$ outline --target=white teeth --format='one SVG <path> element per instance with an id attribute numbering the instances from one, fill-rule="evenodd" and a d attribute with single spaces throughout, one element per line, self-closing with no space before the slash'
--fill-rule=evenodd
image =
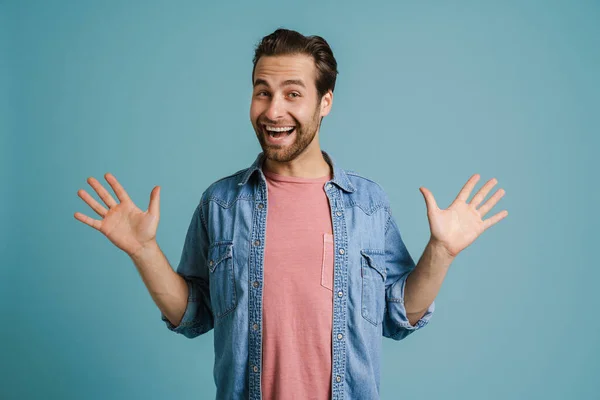
<path id="1" fill-rule="evenodd" d="M 284 127 L 274 127 L 266 126 L 266 130 L 276 132 L 281 132 L 289 130 L 295 127 L 292 126 Z"/>

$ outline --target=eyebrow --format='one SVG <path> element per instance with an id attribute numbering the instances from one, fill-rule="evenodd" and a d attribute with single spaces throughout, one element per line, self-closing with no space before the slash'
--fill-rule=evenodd
<path id="1" fill-rule="evenodd" d="M 289 79 L 285 81 L 284 81 L 281 86 L 296 85 L 306 88 L 306 87 L 303 81 L 299 79 Z M 254 85 L 255 87 L 262 84 L 268 87 L 270 87 L 270 86 L 266 80 L 259 78 L 255 80 Z"/>

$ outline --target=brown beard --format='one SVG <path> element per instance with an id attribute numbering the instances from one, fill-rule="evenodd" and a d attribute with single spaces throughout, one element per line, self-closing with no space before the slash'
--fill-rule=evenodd
<path id="1" fill-rule="evenodd" d="M 266 157 L 271 160 L 279 162 L 287 162 L 291 161 L 301 154 L 310 144 L 314 139 L 319 128 L 320 124 L 319 120 L 320 102 L 318 103 L 309 125 L 304 126 L 296 125 L 295 132 L 295 140 L 289 145 L 282 148 L 278 146 L 271 145 L 266 142 L 265 134 L 262 125 L 257 122 L 255 129 L 255 131 L 261 147 Z"/>

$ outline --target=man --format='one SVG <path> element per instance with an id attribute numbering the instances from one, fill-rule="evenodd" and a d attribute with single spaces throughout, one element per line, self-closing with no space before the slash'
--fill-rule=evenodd
<path id="1" fill-rule="evenodd" d="M 248 398 L 253 399 L 374 399 L 379 397 L 381 336 L 400 340 L 428 323 L 434 310 L 434 300 L 452 260 L 487 228 L 507 216 L 506 210 L 484 221 L 482 218 L 505 193 L 500 189 L 482 206 L 479 205 L 497 182 L 490 179 L 477 193 L 470 203 L 466 202 L 480 176 L 470 177 L 449 209 L 439 210 L 431 192 L 422 187 L 432 236 L 416 266 L 406 250 L 383 189 L 373 181 L 339 167 L 319 146 L 319 128 L 322 120 L 331 110 L 338 65 L 327 42 L 319 36 L 306 37 L 294 31 L 279 29 L 261 40 L 255 52 L 250 120 L 263 150 L 250 167 L 212 183 L 201 197 L 188 230 L 176 274 L 155 241 L 159 217 L 159 186 L 153 189 L 148 210 L 144 212 L 136 207 L 113 175 L 104 175 L 120 200 L 118 204 L 93 177 L 87 180 L 109 208 L 103 207 L 82 190 L 77 193 L 104 219 L 97 221 L 76 212 L 75 218 L 97 229 L 131 257 L 169 329 L 192 338 L 215 328 L 215 378 L 218 399 Z"/>

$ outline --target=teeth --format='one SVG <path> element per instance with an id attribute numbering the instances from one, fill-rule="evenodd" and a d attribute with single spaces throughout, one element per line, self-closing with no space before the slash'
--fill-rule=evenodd
<path id="1" fill-rule="evenodd" d="M 276 136 L 274 135 L 278 132 L 268 132 L 268 135 L 273 138 Z M 289 132 L 285 135 L 288 136 L 290 135 L 290 132 Z"/>
<path id="2" fill-rule="evenodd" d="M 281 132 L 289 130 L 295 127 L 292 126 L 284 127 L 274 127 L 266 126 L 266 130 L 276 132 Z"/>

